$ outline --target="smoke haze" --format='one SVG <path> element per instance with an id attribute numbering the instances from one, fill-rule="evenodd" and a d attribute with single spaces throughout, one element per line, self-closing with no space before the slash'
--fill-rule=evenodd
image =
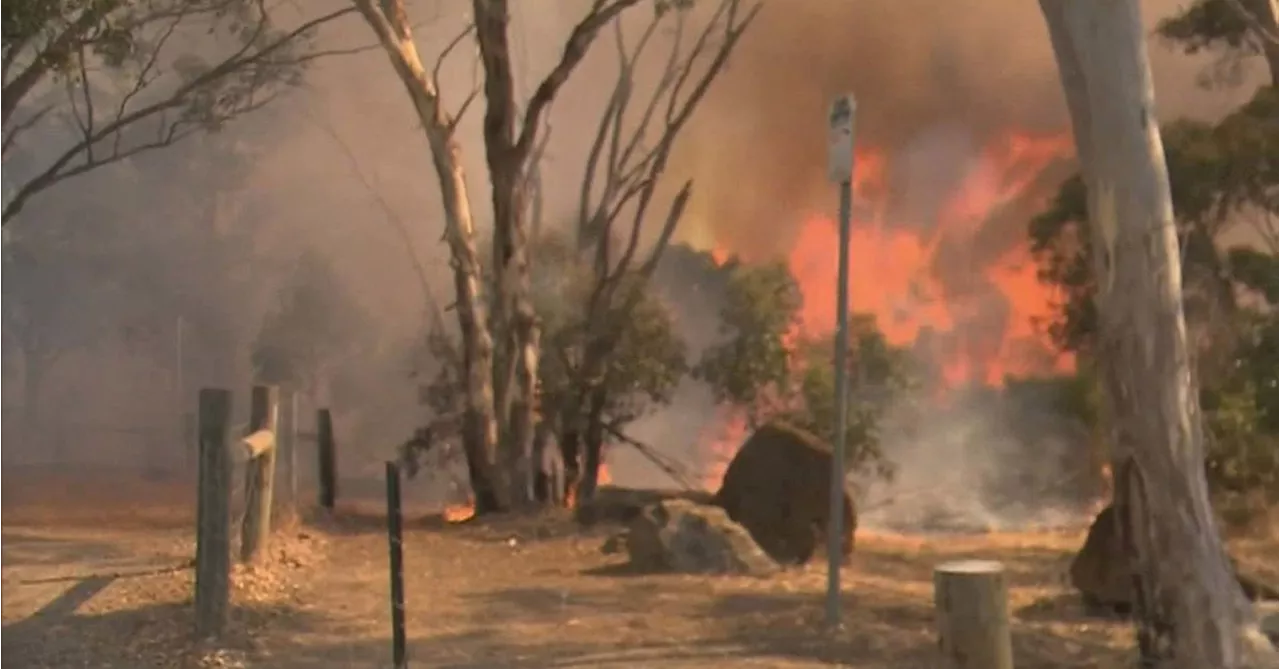
<path id="1" fill-rule="evenodd" d="M 229 352 L 208 353 L 210 334 L 189 330 L 182 394 L 175 397 L 173 333 L 162 333 L 141 349 L 112 336 L 63 360 L 41 392 L 73 406 L 77 416 L 53 421 L 165 423 L 194 402 L 195 389 L 213 384 L 234 388 L 241 403 L 250 383 L 247 348 L 263 315 L 276 298 L 288 265 L 306 248 L 326 257 L 365 311 L 363 361 L 347 383 L 348 406 L 334 405 L 347 473 L 377 475 L 379 463 L 422 421 L 406 352 L 423 327 L 424 279 L 440 305 L 450 302 L 438 191 L 427 148 L 403 89 L 379 49 L 316 63 L 301 89 L 270 110 L 224 129 L 220 141 L 251 143 L 257 150 L 250 164 L 195 175 L 139 162 L 75 180 L 36 200 L 15 227 L 68 213 L 73 204 L 109 221 L 139 249 L 162 247 L 167 221 L 153 212 L 162 192 L 170 219 L 182 218 L 184 197 L 240 169 L 218 210 L 218 226 L 248 235 L 244 271 L 255 279 L 210 298 L 209 320 L 227 324 Z M 888 219 L 925 232 L 936 223 L 943 200 L 964 179 L 980 149 L 1008 130 L 1059 135 L 1068 125 L 1056 70 L 1037 4 L 1023 0 L 859 0 L 770 0 L 683 136 L 667 184 L 692 177 L 696 194 L 680 237 L 702 247 L 716 246 L 756 259 L 785 256 L 806 218 L 832 210 L 833 191 L 825 180 L 825 113 L 831 97 L 850 90 L 859 98 L 857 142 L 890 155 Z M 578 196 L 583 155 L 613 78 L 610 48 L 602 43 L 580 67 L 554 107 L 546 173 L 547 205 L 551 223 L 569 220 Z M 1004 327 L 1009 306 L 983 285 L 973 285 L 974 271 L 1022 241 L 1026 209 L 996 214 L 932 269 L 947 291 L 988 305 L 995 327 Z M 526 95 L 554 62 L 585 1 L 516 3 L 514 38 L 518 89 Z M 1231 96 L 1197 89 L 1194 77 L 1204 63 L 1151 45 L 1161 114 L 1213 116 L 1234 104 Z M 674 455 L 695 450 L 697 436 L 708 430 L 710 400 L 692 387 L 670 408 L 644 421 L 634 432 Z M 104 463 L 146 459 L 133 437 L 116 437 L 114 451 L 67 426 L 56 452 L 36 443 L 9 448 L 10 462 L 59 460 Z M 422 57 L 429 61 L 464 24 L 465 2 L 411 2 Z M 483 224 L 489 216 L 480 137 L 480 99 L 459 127 L 474 207 Z M 473 71 L 467 57 L 456 57 L 444 67 L 446 100 L 456 107 L 471 86 Z M 373 42 L 367 26 L 354 16 L 323 31 L 321 42 L 339 47 Z M 657 471 L 619 450 L 613 477 L 621 483 L 660 483 Z M 147 188 L 128 191 L 111 185 L 128 170 L 147 172 Z M 198 244 L 166 269 L 176 277 L 200 261 Z M 1177 7 L 1175 0 L 1145 1 L 1149 22 Z M 21 362 L 5 359 L 5 381 L 20 379 Z M 4 397 L 6 413 L 23 401 L 10 382 Z M 710 324 L 689 325 L 691 338 L 705 340 Z M 714 313 L 715 305 L 683 305 L 689 312 Z M 929 443 L 910 458 L 930 462 Z M 903 461 L 904 478 L 925 464 Z"/>

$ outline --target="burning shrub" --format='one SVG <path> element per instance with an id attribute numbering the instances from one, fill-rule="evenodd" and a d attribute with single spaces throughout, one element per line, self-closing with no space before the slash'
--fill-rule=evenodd
<path id="1" fill-rule="evenodd" d="M 717 400 L 744 411 L 749 427 L 777 418 L 809 432 L 827 443 L 834 443 L 837 406 L 834 355 L 835 337 L 814 337 L 805 332 L 799 316 L 803 303 L 796 281 L 784 263 L 761 265 L 731 265 L 724 307 L 721 311 L 721 332 L 727 338 L 706 350 L 694 372 L 711 388 Z M 846 461 L 852 470 L 890 478 L 892 465 L 881 450 L 881 435 L 888 410 L 903 404 L 909 391 L 917 385 L 906 350 L 890 344 L 871 315 L 854 315 L 850 322 L 847 366 L 851 390 L 847 408 Z"/>

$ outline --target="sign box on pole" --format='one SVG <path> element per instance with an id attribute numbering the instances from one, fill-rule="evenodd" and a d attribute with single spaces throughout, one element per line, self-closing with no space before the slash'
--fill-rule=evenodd
<path id="1" fill-rule="evenodd" d="M 831 181 L 837 184 L 851 182 L 854 159 L 854 131 L 855 101 L 852 95 L 843 95 L 835 99 L 831 107 L 828 119 L 829 134 L 828 139 L 828 174 Z"/>

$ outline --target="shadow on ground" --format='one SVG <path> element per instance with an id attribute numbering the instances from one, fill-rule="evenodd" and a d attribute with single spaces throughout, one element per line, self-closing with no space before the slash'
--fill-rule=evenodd
<path id="1" fill-rule="evenodd" d="M 477 603 L 493 615 L 483 627 L 471 623 L 466 631 L 410 629 L 409 664 L 437 669 L 550 669 L 660 666 L 666 669 L 692 669 L 696 667 L 775 667 L 855 666 L 861 669 L 901 669 L 936 667 L 938 662 L 931 610 L 908 604 L 872 602 L 854 595 L 845 598 L 846 626 L 835 632 L 824 632 L 821 604 L 810 594 L 733 594 L 709 597 L 700 608 L 684 612 L 691 620 L 712 621 L 714 632 L 682 640 L 678 634 L 667 643 L 654 643 L 652 634 L 640 634 L 648 624 L 618 603 L 629 599 L 626 592 L 595 598 L 572 595 L 566 604 L 561 593 L 532 587 L 495 592 Z M 1121 666 L 1125 654 L 1101 642 L 1081 641 L 1078 635 L 1067 636 L 1051 627 L 1015 619 L 1014 630 L 1015 662 L 1020 669 Z M 273 650 L 273 666 L 288 669 L 311 667 L 383 667 L 391 665 L 390 634 L 327 645 L 305 644 Z M 592 615 L 607 617 L 615 624 L 606 638 L 586 639 L 572 633 L 573 621 Z M 562 618 L 565 634 L 526 633 L 532 629 L 518 620 Z"/>
<path id="2" fill-rule="evenodd" d="M 194 613 L 190 602 L 145 603 L 139 606 L 98 613 L 83 613 L 79 610 L 116 582 L 114 576 L 94 576 L 78 581 L 32 615 L 4 626 L 0 639 L 0 654 L 14 666 L 31 668 L 98 667 L 176 667 L 197 666 L 201 656 L 209 652 L 213 645 L 199 642 L 194 635 Z M 254 632 L 268 625 L 293 627 L 313 624 L 313 619 L 303 611 L 279 606 L 232 607 L 226 634 L 216 645 L 223 652 L 251 652 L 254 647 Z"/>
<path id="3" fill-rule="evenodd" d="M 111 542 L 72 537 L 52 536 L 23 531 L 11 531 L 6 529 L 0 537 L 0 559 L 7 568 L 27 566 L 55 567 L 88 559 L 109 560 L 129 558 L 130 554 Z"/>

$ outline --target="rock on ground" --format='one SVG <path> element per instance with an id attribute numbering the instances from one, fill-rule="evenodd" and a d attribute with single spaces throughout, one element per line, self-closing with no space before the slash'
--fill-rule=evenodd
<path id="1" fill-rule="evenodd" d="M 1127 611 L 1131 605 L 1131 584 L 1127 560 L 1119 543 L 1113 507 L 1109 505 L 1100 512 L 1091 525 L 1084 544 L 1074 557 L 1069 569 L 1071 584 L 1080 592 L 1087 606 Z"/>
<path id="2" fill-rule="evenodd" d="M 1255 604 L 1255 610 L 1259 618 L 1259 629 L 1269 640 L 1273 646 L 1280 644 L 1280 602 L 1271 601 L 1267 602 L 1259 602 Z"/>
<path id="3" fill-rule="evenodd" d="M 730 519 L 723 509 L 682 499 L 670 499 L 649 505 L 631 520 L 625 532 L 608 540 L 603 548 L 606 553 L 626 551 L 632 565 L 640 570 L 700 574 L 735 574 L 766 575 L 775 571 L 778 567 L 760 548 L 745 529 Z"/>
<path id="4" fill-rule="evenodd" d="M 746 441 L 730 463 L 714 502 L 726 510 L 728 516 L 745 527 L 769 556 L 782 565 L 807 563 L 825 542 L 830 524 L 829 493 L 833 460 L 831 448 L 816 436 L 785 423 L 773 422 L 761 427 Z M 842 545 L 846 559 L 852 554 L 856 521 L 852 499 L 846 489 L 843 506 Z"/>
<path id="5" fill-rule="evenodd" d="M 1127 557 L 1119 544 L 1114 508 L 1109 505 L 1098 514 L 1090 528 L 1085 542 L 1072 561 L 1069 574 L 1072 585 L 1079 591 L 1087 606 L 1107 609 L 1120 613 L 1126 613 L 1131 609 L 1132 599 L 1130 570 Z M 1252 600 L 1276 598 L 1276 588 L 1259 577 L 1241 572 L 1237 564 L 1236 578 L 1246 596 Z"/>

